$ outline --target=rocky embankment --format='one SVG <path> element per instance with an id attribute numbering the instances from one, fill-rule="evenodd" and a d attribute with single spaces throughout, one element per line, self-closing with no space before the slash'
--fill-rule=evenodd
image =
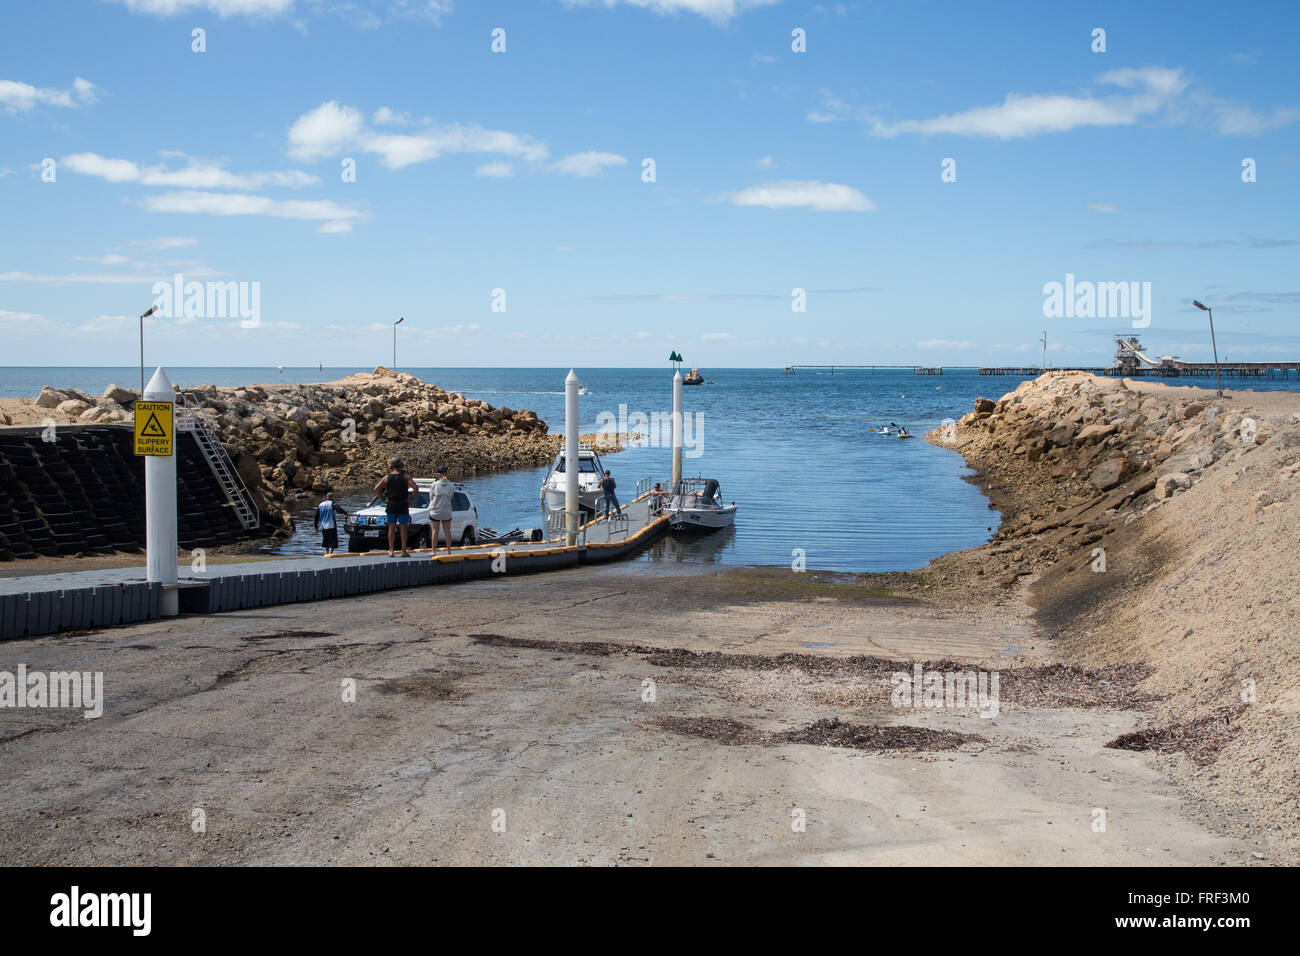
<path id="1" fill-rule="evenodd" d="M 437 465 L 446 465 L 453 479 L 500 469 L 548 464 L 562 442 L 533 411 L 494 406 L 381 367 L 332 383 L 230 387 L 177 385 L 178 394 L 212 424 L 269 523 L 287 528 L 291 522 L 283 505 L 287 498 L 351 486 L 370 485 L 387 471 L 392 457 L 402 457 L 413 474 L 431 474 Z M 38 424 L 45 415 L 58 423 L 98 424 L 130 421 L 136 392 L 111 385 L 102 396 L 91 396 L 80 390 L 45 387 L 33 406 L 8 409 L 13 424 Z M 601 451 L 607 453 L 620 447 L 616 439 L 600 436 Z"/>
<path id="2" fill-rule="evenodd" d="M 1299 427 L 1291 414 L 1251 414 L 1235 400 L 1205 398 L 1200 390 L 1166 388 L 1066 371 L 1026 382 L 999 400 L 977 399 L 973 409 L 956 423 L 928 433 L 929 441 L 960 451 L 970 465 L 981 472 L 980 483 L 1005 517 L 986 553 L 1003 558 L 999 583 L 1006 585 L 1100 541 L 1110 532 L 1145 516 L 1202 479 L 1213 464 L 1267 442 L 1278 429 Z"/>
<path id="3" fill-rule="evenodd" d="M 137 397 L 137 392 L 112 384 L 99 396 L 93 396 L 81 389 L 44 387 L 34 402 L 35 413 L 51 420 L 58 424 L 99 424 L 118 423 L 131 420 L 133 415 L 131 407 Z M 20 424 L 9 411 L 4 411 L 3 424 Z"/>
<path id="4" fill-rule="evenodd" d="M 950 579 L 1028 601 L 1059 659 L 1091 666 L 1134 661 L 1150 668 L 1142 690 L 1152 698 L 1150 726 L 1114 745 L 1157 752 L 1167 774 L 1191 787 L 1215 826 L 1273 847 L 1269 860 L 1300 859 L 1300 795 L 1300 655 L 1296 654 L 1294 621 L 1300 614 L 1300 562 L 1295 545 L 1300 511 L 1300 396 L 1294 392 L 1232 392 L 1221 397 L 1211 390 L 1094 377 L 1082 373 L 1050 373 L 995 401 L 980 398 L 971 414 L 926 436 L 933 442 L 962 452 L 1005 519 L 989 545 L 941 558 L 923 573 L 931 581 Z"/>

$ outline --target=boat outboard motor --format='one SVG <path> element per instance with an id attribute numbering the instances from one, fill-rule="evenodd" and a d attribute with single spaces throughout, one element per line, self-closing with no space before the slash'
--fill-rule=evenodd
<path id="1" fill-rule="evenodd" d="M 705 482 L 703 493 L 707 499 L 712 500 L 717 497 L 719 489 L 719 481 L 710 479 Z"/>

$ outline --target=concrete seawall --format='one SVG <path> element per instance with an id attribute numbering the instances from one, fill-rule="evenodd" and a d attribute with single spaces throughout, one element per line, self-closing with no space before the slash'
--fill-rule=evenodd
<path id="1" fill-rule="evenodd" d="M 143 459 L 134 456 L 130 427 L 111 425 L 57 426 L 51 442 L 44 439 L 45 428 L 0 429 L 0 561 L 46 556 L 135 552 L 145 546 Z M 177 441 L 178 519 L 179 544 L 184 549 L 215 547 L 255 535 L 244 530 L 191 434 L 181 431 Z"/>

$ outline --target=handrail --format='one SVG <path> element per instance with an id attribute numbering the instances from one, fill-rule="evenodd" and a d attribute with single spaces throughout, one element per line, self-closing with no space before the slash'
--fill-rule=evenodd
<path id="1" fill-rule="evenodd" d="M 191 405 L 183 391 L 176 388 L 177 403 L 184 409 L 184 415 L 178 417 L 177 426 L 182 430 L 190 431 L 246 531 L 260 527 L 261 519 L 258 508 L 214 428 L 195 406 Z"/>
<path id="2" fill-rule="evenodd" d="M 545 517 L 547 536 L 550 541 L 552 535 L 557 538 L 563 535 L 567 540 L 568 530 L 568 524 L 567 519 L 570 513 L 563 510 L 552 510 L 546 512 Z M 584 544 L 587 538 L 586 527 L 580 520 L 581 511 L 578 511 L 578 542 Z"/>

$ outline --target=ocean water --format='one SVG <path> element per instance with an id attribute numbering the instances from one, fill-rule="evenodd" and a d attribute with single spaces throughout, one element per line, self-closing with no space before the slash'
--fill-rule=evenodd
<path id="1" fill-rule="evenodd" d="M 926 443 L 922 433 L 969 411 L 977 395 L 995 399 L 1017 387 L 1020 377 L 981 377 L 974 370 L 945 372 L 943 376 L 918 376 L 907 370 L 854 370 L 786 375 L 779 369 L 701 369 L 709 384 L 684 388 L 685 411 L 691 425 L 684 474 L 719 479 L 724 497 L 740 504 L 735 530 L 697 538 L 671 538 L 650 549 L 640 560 L 788 566 L 801 551 L 808 568 L 843 571 L 911 570 L 925 565 L 936 556 L 985 543 L 1001 519 L 978 488 L 964 479 L 971 474 L 957 453 Z M 565 369 L 457 368 L 402 368 L 423 380 L 495 405 L 532 409 L 557 432 L 563 431 Z M 602 415 L 617 422 L 621 411 L 668 418 L 671 408 L 671 369 L 576 369 L 589 394 L 581 398 L 581 431 L 595 432 Z M 502 530 L 540 525 L 538 494 L 546 467 L 475 476 L 464 480 L 484 524 Z M 109 382 L 138 386 L 139 369 L 95 368 L 0 368 L 0 396 L 34 395 L 43 384 L 75 386 L 98 394 Z M 168 368 L 175 383 L 229 385 L 333 380 L 363 369 Z M 624 501 L 632 496 L 638 478 L 667 482 L 671 475 L 671 452 L 666 434 L 661 441 L 605 457 Z M 299 508 L 299 534 L 279 548 L 285 553 L 320 553 L 310 521 L 314 501 Z M 867 431 L 872 424 L 904 423 L 916 438 L 901 440 Z M 368 494 L 344 492 L 336 496 L 347 509 L 364 505 Z M 1297 388 L 1297 382 L 1264 381 L 1252 388 Z"/>

